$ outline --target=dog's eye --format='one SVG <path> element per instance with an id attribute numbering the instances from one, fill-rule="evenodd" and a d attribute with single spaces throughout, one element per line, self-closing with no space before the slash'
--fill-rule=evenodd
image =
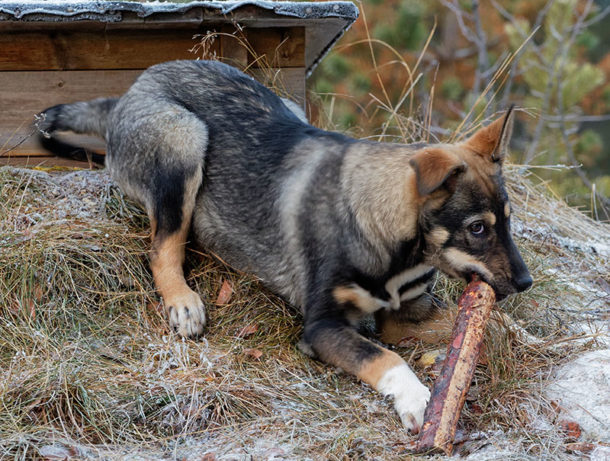
<path id="1" fill-rule="evenodd" d="M 472 234 L 476 236 L 480 236 L 484 234 L 485 232 L 485 224 L 481 221 L 477 221 L 471 224 L 470 223 L 469 229 Z"/>

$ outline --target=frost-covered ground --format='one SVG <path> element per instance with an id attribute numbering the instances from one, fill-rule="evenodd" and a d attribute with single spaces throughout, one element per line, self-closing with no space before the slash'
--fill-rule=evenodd
<path id="1" fill-rule="evenodd" d="M 299 317 L 248 278 L 232 273 L 208 258 L 200 265 L 191 254 L 191 282 L 212 302 L 224 280 L 233 282 L 233 300 L 210 309 L 212 329 L 203 342 L 173 341 L 157 308 L 144 256 L 148 238 L 145 219 L 117 193 L 104 172 L 52 173 L 4 168 L 0 170 L 0 217 L 1 298 L 4 318 L 0 331 L 0 398 L 6 415 L 0 423 L 0 457 L 62 459 L 205 459 L 209 460 L 338 459 L 406 459 L 413 440 L 402 431 L 390 405 L 366 386 L 300 354 L 295 347 L 300 327 Z M 455 454 L 471 460 L 609 459 L 610 367 L 608 251 L 610 239 L 606 228 L 579 216 L 555 201 L 533 197 L 522 182 L 510 186 L 516 214 L 515 230 L 537 282 L 532 292 L 503 305 L 515 322 L 507 327 L 522 339 L 510 343 L 523 355 L 500 358 L 508 363 L 546 353 L 557 362 L 537 361 L 534 373 L 503 375 L 483 366 L 473 387 L 479 393 L 468 401 L 464 417 L 465 435 Z M 416 358 L 425 350 L 419 345 L 400 350 L 430 386 L 433 380 L 429 370 L 418 368 Z M 576 424 L 582 433 L 576 437 L 560 430 L 565 421 Z M 238 331 L 254 324 L 257 331 L 242 338 Z M 493 383 L 494 376 L 510 376 L 512 381 Z M 259 360 L 249 355 L 253 349 L 263 353 Z M 493 413 L 514 414 L 514 420 Z M 490 348 L 490 360 L 500 360 Z M 478 413 L 475 404 L 485 407 Z"/>
<path id="2" fill-rule="evenodd" d="M 561 412 L 564 417 L 578 422 L 586 436 L 594 440 L 610 443 L 610 349 L 589 352 L 562 366 L 555 371 L 552 378 L 545 391 L 548 397 L 558 402 L 561 408 Z"/>

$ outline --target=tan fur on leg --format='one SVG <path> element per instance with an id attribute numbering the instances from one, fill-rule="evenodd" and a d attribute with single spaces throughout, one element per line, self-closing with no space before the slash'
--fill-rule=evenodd
<path id="1" fill-rule="evenodd" d="M 202 334 L 205 324 L 205 312 L 203 304 L 199 296 L 189 288 L 185 280 L 182 265 L 184 261 L 186 238 L 188 231 L 188 227 L 181 229 L 176 233 L 163 239 L 156 237 L 153 243 L 153 250 L 151 256 L 151 267 L 157 289 L 162 297 L 168 313 L 170 324 L 173 330 L 184 337 L 195 337 Z"/>
<path id="2" fill-rule="evenodd" d="M 438 344 L 439 342 L 448 341 L 451 335 L 455 316 L 455 312 L 448 309 L 443 309 L 438 311 L 429 319 L 419 322 L 405 322 L 393 321 L 390 316 L 379 328 L 381 335 L 380 340 L 387 344 L 397 344 L 402 340 L 408 338 L 415 338 L 429 344 Z"/>
<path id="3" fill-rule="evenodd" d="M 182 337 L 196 337 L 202 334 L 206 323 L 205 309 L 199 295 L 189 288 L 184 277 L 183 266 L 185 255 L 185 248 L 195 201 L 196 192 L 201 180 L 200 174 L 186 184 L 185 193 L 185 199 L 182 211 L 183 221 L 179 230 L 169 235 L 160 234 L 153 227 L 153 246 L 151 254 L 151 267 L 156 287 L 162 297 L 168 313 L 171 328 Z"/>

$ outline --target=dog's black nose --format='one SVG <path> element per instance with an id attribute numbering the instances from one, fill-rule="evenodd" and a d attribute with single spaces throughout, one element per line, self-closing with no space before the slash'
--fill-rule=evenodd
<path id="1" fill-rule="evenodd" d="M 515 279 L 514 280 L 514 284 L 518 290 L 520 292 L 524 291 L 531 287 L 531 286 L 533 282 L 532 278 L 529 273 L 527 273 Z"/>

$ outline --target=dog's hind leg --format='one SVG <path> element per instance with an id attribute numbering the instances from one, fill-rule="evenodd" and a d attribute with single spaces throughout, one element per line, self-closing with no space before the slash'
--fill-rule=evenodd
<path id="1" fill-rule="evenodd" d="M 183 266 L 187 238 L 190 230 L 196 199 L 202 184 L 204 162 L 208 141 L 207 126 L 189 111 L 178 106 L 158 105 L 151 104 L 140 112 L 134 110 L 137 101 L 125 101 L 125 108 L 119 106 L 116 118 L 121 121 L 111 127 L 109 146 L 111 150 L 107 164 L 111 174 L 123 191 L 145 205 L 152 227 L 152 245 L 150 259 L 154 282 L 166 308 L 171 328 L 182 337 L 195 337 L 203 333 L 205 322 L 205 309 L 200 297 L 188 286 L 184 277 Z"/>
<path id="2" fill-rule="evenodd" d="M 153 238 L 151 256 L 151 267 L 156 286 L 164 302 L 168 315 L 171 328 L 182 337 L 195 337 L 201 335 L 205 326 L 205 308 L 198 294 L 189 288 L 184 277 L 183 268 L 185 249 L 197 193 L 201 184 L 202 170 L 198 167 L 192 176 L 183 180 L 183 175 L 179 173 L 169 174 L 165 179 L 170 185 L 163 188 L 164 195 L 158 195 L 151 219 L 153 227 Z M 156 195 L 160 192 L 157 188 Z"/>

